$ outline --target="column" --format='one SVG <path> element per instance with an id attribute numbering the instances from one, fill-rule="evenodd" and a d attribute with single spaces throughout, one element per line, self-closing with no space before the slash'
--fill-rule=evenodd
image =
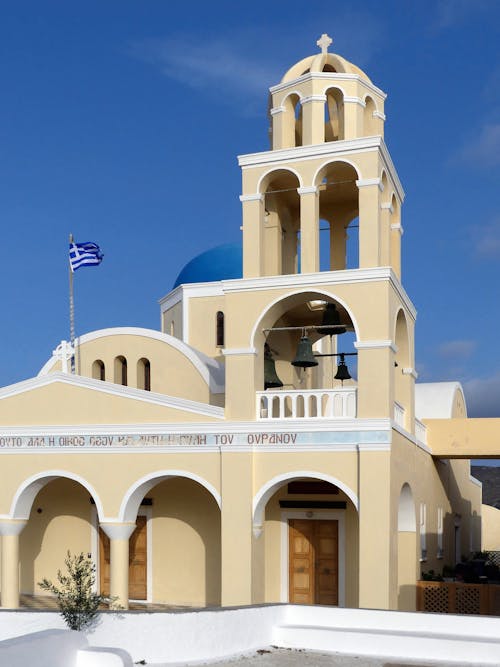
<path id="1" fill-rule="evenodd" d="M 362 130 L 363 124 L 363 113 L 365 105 L 361 98 L 353 96 L 344 96 L 344 140 L 355 139 L 363 136 Z"/>
<path id="2" fill-rule="evenodd" d="M 302 108 L 302 145 L 312 145 L 324 143 L 325 109 L 326 95 L 312 95 L 307 97 L 302 98 L 301 102 Z"/>
<path id="3" fill-rule="evenodd" d="M 256 417 L 256 396 L 257 386 L 263 387 L 263 354 L 259 358 L 255 349 L 251 348 L 227 348 L 222 351 L 225 357 L 226 377 L 226 403 L 225 410 L 227 419 L 253 421 Z M 261 384 L 257 385 L 256 377 L 262 377 Z"/>
<path id="4" fill-rule="evenodd" d="M 347 254 L 347 250 L 346 246 L 348 233 L 346 229 L 352 217 L 351 214 L 345 214 L 341 212 L 336 212 L 330 224 L 330 270 L 342 270 L 346 268 Z"/>
<path id="5" fill-rule="evenodd" d="M 400 223 L 394 223 L 390 225 L 391 243 L 391 265 L 398 279 L 401 280 L 401 238 L 403 234 L 403 229 Z"/>
<path id="6" fill-rule="evenodd" d="M 370 268 L 379 266 L 380 238 L 379 203 L 379 198 L 380 192 L 379 188 L 380 178 L 374 178 L 355 181 L 359 189 L 359 268 Z"/>
<path id="7" fill-rule="evenodd" d="M 263 273 L 263 237 L 264 195 L 257 193 L 255 194 L 241 195 L 240 200 L 242 204 L 243 234 L 243 278 L 256 277 L 260 277 Z"/>
<path id="8" fill-rule="evenodd" d="M 252 603 L 252 483 L 253 468 L 251 452 L 222 452 L 221 457 L 222 505 L 221 516 L 221 606 L 247 605 Z"/>
<path id="9" fill-rule="evenodd" d="M 110 540 L 110 595 L 114 600 L 114 604 L 124 609 L 128 609 L 129 605 L 129 539 L 136 527 L 135 523 L 105 523 L 99 524 Z"/>
<path id="10" fill-rule="evenodd" d="M 358 352 L 358 384 L 357 407 L 357 418 L 381 418 L 392 419 L 394 400 L 393 374 L 395 355 L 395 348 L 390 340 L 355 341 L 354 345 Z"/>
<path id="11" fill-rule="evenodd" d="M 286 109 L 284 106 L 279 106 L 271 109 L 270 111 L 272 126 L 272 150 L 277 150 L 277 149 L 293 147 L 295 146 L 294 137 L 290 137 L 291 133 L 287 131 L 286 125 L 289 120 L 287 116 Z M 295 133 L 295 128 L 293 128 L 293 136 Z"/>
<path id="12" fill-rule="evenodd" d="M 5 608 L 19 608 L 19 536 L 23 529 L 27 525 L 27 520 L 2 520 L 0 523 L 1 547 L 1 606 Z"/>
<path id="13" fill-rule="evenodd" d="M 391 532 L 390 475 L 390 452 L 372 452 L 362 451 L 358 454 L 359 466 L 359 603 L 360 608 L 387 609 L 396 608 L 397 590 L 397 569 L 393 574 L 394 562 L 393 536 Z"/>
<path id="14" fill-rule="evenodd" d="M 317 188 L 314 186 L 298 188 L 297 191 L 300 196 L 300 230 L 301 234 L 300 243 L 301 247 L 300 252 L 301 266 L 300 273 L 312 273 L 320 271 L 319 256 L 319 200 Z"/>
<path id="15" fill-rule="evenodd" d="M 381 266 L 391 266 L 391 240 L 392 232 L 390 222 L 390 218 L 393 212 L 392 204 L 388 203 L 382 203 L 380 206 L 380 258 L 379 256 Z"/>

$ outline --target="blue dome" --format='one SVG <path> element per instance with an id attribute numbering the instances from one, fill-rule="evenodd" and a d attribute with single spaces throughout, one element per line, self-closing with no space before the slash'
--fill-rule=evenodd
<path id="1" fill-rule="evenodd" d="M 237 279 L 242 278 L 242 245 L 236 244 L 222 244 L 204 252 L 195 257 L 187 263 L 178 275 L 173 287 L 174 290 L 178 285 L 189 283 L 210 282 L 231 279 Z"/>

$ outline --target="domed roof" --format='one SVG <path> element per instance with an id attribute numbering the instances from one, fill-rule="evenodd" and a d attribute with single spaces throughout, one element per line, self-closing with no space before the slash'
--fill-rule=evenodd
<path id="1" fill-rule="evenodd" d="M 317 42 L 322 51 L 321 53 L 311 56 L 305 58 L 294 65 L 287 71 L 281 81 L 283 83 L 293 80 L 307 73 L 350 73 L 358 75 L 371 83 L 371 81 L 364 71 L 352 63 L 337 54 L 328 53 L 327 50 L 332 41 L 325 33 Z"/>
<path id="2" fill-rule="evenodd" d="M 223 244 L 203 252 L 192 259 L 185 265 L 178 275 L 173 287 L 174 289 L 179 285 L 189 283 L 209 282 L 232 279 L 237 279 L 242 278 L 242 245 L 235 243 L 233 244 Z"/>

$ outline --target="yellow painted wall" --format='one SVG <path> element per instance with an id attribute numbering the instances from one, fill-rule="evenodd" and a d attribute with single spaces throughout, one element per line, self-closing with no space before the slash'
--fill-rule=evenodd
<path id="1" fill-rule="evenodd" d="M 165 602 L 175 605 L 200 606 L 220 604 L 220 513 L 216 502 L 204 488 L 194 482 L 177 478 L 159 484 L 146 495 L 153 500 L 152 513 L 153 559 L 153 598 L 155 602 Z"/>
<path id="2" fill-rule="evenodd" d="M 66 569 L 64 563 L 68 550 L 74 555 L 91 553 L 91 525 L 92 507 L 88 492 L 77 483 L 66 479 L 59 479 L 52 482 L 39 492 L 34 502 L 28 524 L 20 535 L 20 552 L 21 556 L 20 573 L 20 588 L 23 593 L 48 595 L 39 588 L 38 583 L 45 577 L 57 584 L 57 572 L 60 568 L 64 573 Z"/>
<path id="3" fill-rule="evenodd" d="M 482 523 L 482 539 L 481 550 L 500 551 L 500 509 L 487 505 L 483 504 L 481 509 Z"/>

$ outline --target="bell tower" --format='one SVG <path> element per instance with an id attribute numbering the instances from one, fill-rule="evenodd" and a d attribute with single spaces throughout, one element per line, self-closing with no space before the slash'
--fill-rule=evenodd
<path id="1" fill-rule="evenodd" d="M 240 157 L 243 174 L 242 206 L 243 213 L 244 277 L 253 277 L 388 266 L 400 277 L 400 209 L 404 194 L 383 139 L 385 118 L 384 109 L 385 93 L 373 84 L 363 71 L 340 56 L 327 52 L 332 40 L 324 33 L 317 42 L 321 53 L 305 58 L 291 67 L 279 83 L 270 89 L 270 123 L 271 151 Z M 355 263 L 348 267 L 346 242 L 351 228 L 360 245 L 352 253 Z"/>
<path id="2" fill-rule="evenodd" d="M 278 398 L 284 403 L 283 392 L 322 389 L 335 390 L 349 374 L 344 362 L 357 356 L 356 409 L 349 414 L 361 418 L 390 418 L 407 432 L 414 433 L 414 332 L 415 310 L 401 284 L 401 208 L 404 192 L 384 140 L 386 94 L 372 82 L 365 72 L 341 56 L 328 52 L 332 41 L 325 33 L 317 41 L 319 52 L 296 63 L 285 73 L 281 81 L 270 88 L 269 114 L 271 150 L 238 157 L 242 171 L 243 279 L 269 293 L 269 304 L 276 303 L 278 286 L 284 301 L 281 307 L 269 305 L 270 310 L 254 327 L 255 334 L 250 344 L 257 352 L 254 369 L 248 372 L 257 392 L 262 390 L 262 376 L 266 388 L 285 386 Z M 307 328 L 308 345 L 316 345 L 314 364 L 321 358 L 318 369 L 293 370 L 296 366 L 308 366 L 301 357 L 296 365 L 293 352 Z M 334 304 L 350 336 L 326 335 L 321 325 L 330 304 Z M 277 380 L 271 372 L 269 350 L 276 350 Z M 262 372 L 264 343 L 268 343 L 267 376 Z M 335 357 L 333 365 L 322 357 Z M 252 413 L 249 399 L 246 414 Z M 242 340 L 233 346 L 240 350 Z"/>

